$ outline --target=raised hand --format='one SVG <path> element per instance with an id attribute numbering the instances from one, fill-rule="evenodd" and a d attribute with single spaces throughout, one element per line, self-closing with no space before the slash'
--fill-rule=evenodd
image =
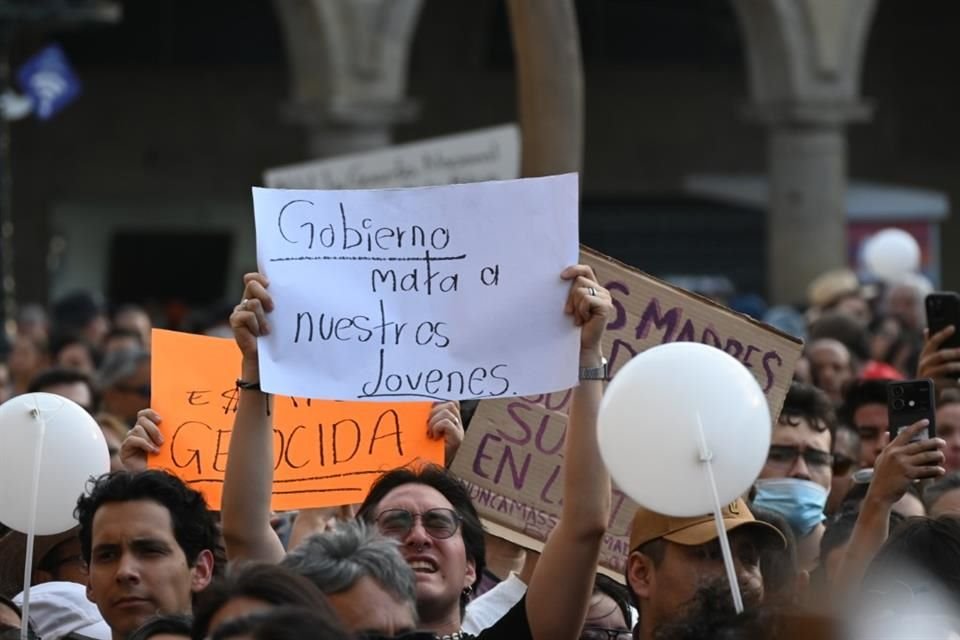
<path id="1" fill-rule="evenodd" d="M 571 282 L 570 290 L 565 307 L 565 313 L 573 317 L 575 325 L 581 327 L 581 352 L 599 350 L 602 336 L 613 310 L 611 294 L 599 284 L 592 268 L 586 265 L 576 265 L 567 268 L 561 273 L 561 278 Z"/>
<path id="2" fill-rule="evenodd" d="M 258 358 L 257 345 L 257 338 L 268 334 L 270 329 L 266 314 L 273 310 L 274 306 L 272 299 L 267 291 L 269 284 L 267 277 L 259 273 L 249 273 L 244 276 L 244 289 L 242 301 L 234 309 L 230 317 L 230 325 L 234 333 L 235 339 L 245 361 L 256 362 Z"/>
<path id="3" fill-rule="evenodd" d="M 138 418 L 136 423 L 126 436 L 121 446 L 119 455 L 122 464 L 127 471 L 136 472 L 143 471 L 148 468 L 147 455 L 157 453 L 164 440 L 158 426 L 161 422 L 161 418 L 153 409 L 147 408 L 138 412 Z"/>

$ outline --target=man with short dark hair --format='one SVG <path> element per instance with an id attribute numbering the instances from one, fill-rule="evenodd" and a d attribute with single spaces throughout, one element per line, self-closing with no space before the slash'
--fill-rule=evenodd
<path id="1" fill-rule="evenodd" d="M 676 621 L 704 590 L 727 584 L 724 565 L 713 514 L 689 518 L 669 517 L 640 507 L 631 523 L 630 552 L 627 562 L 626 580 L 640 613 L 638 631 L 640 640 L 652 640 L 658 627 Z M 760 554 L 767 548 L 786 546 L 782 534 L 773 526 L 756 520 L 743 500 L 739 499 L 723 509 L 722 516 L 728 535 L 741 592 L 746 606 L 756 606 L 765 596 Z"/>
<path id="2" fill-rule="evenodd" d="M 816 566 L 819 555 L 819 541 L 823 531 L 824 513 L 832 481 L 832 432 L 837 423 L 832 405 L 826 393 L 811 385 L 794 382 L 788 390 L 781 413 L 773 429 L 768 457 L 756 483 L 755 505 L 779 514 L 787 521 L 797 539 L 799 567 L 809 572 Z"/>
<path id="3" fill-rule="evenodd" d="M 80 335 L 96 347 L 99 347 L 103 337 L 109 329 L 109 323 L 104 308 L 104 304 L 100 295 L 91 291 L 80 290 L 69 293 L 55 301 L 52 307 L 52 323 L 57 333 L 69 333 Z"/>
<path id="4" fill-rule="evenodd" d="M 215 571 L 214 551 L 218 545 L 216 523 L 201 494 L 189 488 L 178 478 L 159 470 L 136 472 L 117 472 L 102 476 L 93 483 L 89 493 L 80 497 L 77 507 L 82 552 L 89 569 L 88 598 L 96 604 L 112 631 L 114 640 L 121 640 L 155 614 L 191 613 L 193 594 L 205 588 L 210 583 Z"/>
<path id="5" fill-rule="evenodd" d="M 54 368 L 43 371 L 32 380 L 27 390 L 29 392 L 44 392 L 59 395 L 73 401 L 92 414 L 96 412 L 99 404 L 99 395 L 90 377 L 81 371 L 62 368 Z"/>
<path id="6" fill-rule="evenodd" d="M 887 380 L 872 379 L 870 380 L 857 380 L 850 386 L 845 394 L 845 401 L 841 414 L 842 420 L 855 428 L 860 437 L 860 452 L 859 467 L 864 468 L 872 468 L 883 447 L 883 434 L 889 430 L 889 420 L 886 399 Z"/>

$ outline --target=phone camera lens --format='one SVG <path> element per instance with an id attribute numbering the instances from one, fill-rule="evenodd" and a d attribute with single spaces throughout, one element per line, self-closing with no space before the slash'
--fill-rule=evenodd
<path id="1" fill-rule="evenodd" d="M 904 388 L 898 385 L 893 387 L 892 392 L 894 396 L 898 397 L 903 396 L 904 392 Z"/>
<path id="2" fill-rule="evenodd" d="M 903 409 L 905 405 L 903 400 L 899 398 L 897 398 L 897 399 L 893 401 L 892 406 L 894 410 L 899 410 Z"/>

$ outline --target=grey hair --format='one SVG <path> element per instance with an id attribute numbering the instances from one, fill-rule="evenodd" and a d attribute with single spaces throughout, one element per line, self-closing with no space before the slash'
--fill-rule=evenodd
<path id="1" fill-rule="evenodd" d="M 143 350 L 120 350 L 108 354 L 101 366 L 99 373 L 99 380 L 101 388 L 107 389 L 119 381 L 132 375 L 136 372 L 141 363 L 150 359 L 150 354 Z"/>
<path id="2" fill-rule="evenodd" d="M 890 299 L 895 291 L 903 289 L 907 289 L 914 295 L 915 309 L 918 317 L 923 318 L 925 311 L 925 297 L 935 290 L 930 280 L 925 275 L 917 273 L 909 273 L 901 276 L 889 285 L 884 297 L 884 307 L 888 309 Z"/>
<path id="3" fill-rule="evenodd" d="M 327 594 L 339 593 L 350 588 L 360 579 L 369 576 L 400 602 L 408 603 L 416 621 L 416 598 L 414 573 L 399 551 L 399 542 L 383 536 L 374 528 L 361 521 L 348 521 L 340 524 L 332 530 L 312 535 L 287 554 L 281 565 L 307 578 Z"/>

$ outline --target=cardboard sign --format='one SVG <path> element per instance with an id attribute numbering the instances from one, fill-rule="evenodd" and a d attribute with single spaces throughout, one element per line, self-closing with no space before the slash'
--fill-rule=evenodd
<path id="1" fill-rule="evenodd" d="M 443 464 L 443 440 L 431 440 L 426 433 L 431 403 L 381 403 L 321 401 L 276 396 L 272 413 L 274 441 L 274 485 L 272 507 L 277 511 L 361 503 L 373 481 L 384 472 L 422 459 Z M 158 455 L 149 456 L 149 466 L 169 470 L 204 495 L 211 509 L 219 510 L 230 439 L 239 397 L 235 382 L 242 358 L 233 340 L 158 330 L 152 332 L 152 408 L 163 418 L 160 428 L 165 440 Z"/>
<path id="2" fill-rule="evenodd" d="M 572 390 L 481 403 L 451 469 L 467 483 L 475 506 L 497 534 L 528 548 L 538 549 L 558 520 L 562 495 L 563 445 Z M 614 373 L 634 355 L 654 346 L 675 341 L 699 342 L 721 348 L 739 360 L 754 374 L 766 394 L 773 420 L 779 413 L 803 343 L 749 317 L 735 313 L 711 301 L 669 285 L 593 251 L 584 248 L 580 261 L 593 267 L 601 284 L 612 293 L 616 313 L 605 331 L 604 348 L 610 370 Z M 622 575 L 628 550 L 629 525 L 637 506 L 615 487 L 611 518 L 601 551 L 601 566 Z"/>
<path id="3" fill-rule="evenodd" d="M 570 287 L 559 275 L 577 259 L 577 174 L 436 187 L 358 191 L 314 191 L 254 189 L 259 266 L 268 279 L 275 308 L 270 317 L 271 333 L 259 339 L 261 384 L 268 392 L 335 399 L 461 399 L 517 396 L 566 388 L 576 383 L 579 332 L 562 312 Z"/>
<path id="4" fill-rule="evenodd" d="M 264 172 L 264 185 L 273 188 L 304 189 L 360 189 L 423 186 L 514 179 L 519 177 L 520 149 L 519 128 L 514 124 L 510 124 L 395 146 L 384 149 L 275 168 Z"/>

